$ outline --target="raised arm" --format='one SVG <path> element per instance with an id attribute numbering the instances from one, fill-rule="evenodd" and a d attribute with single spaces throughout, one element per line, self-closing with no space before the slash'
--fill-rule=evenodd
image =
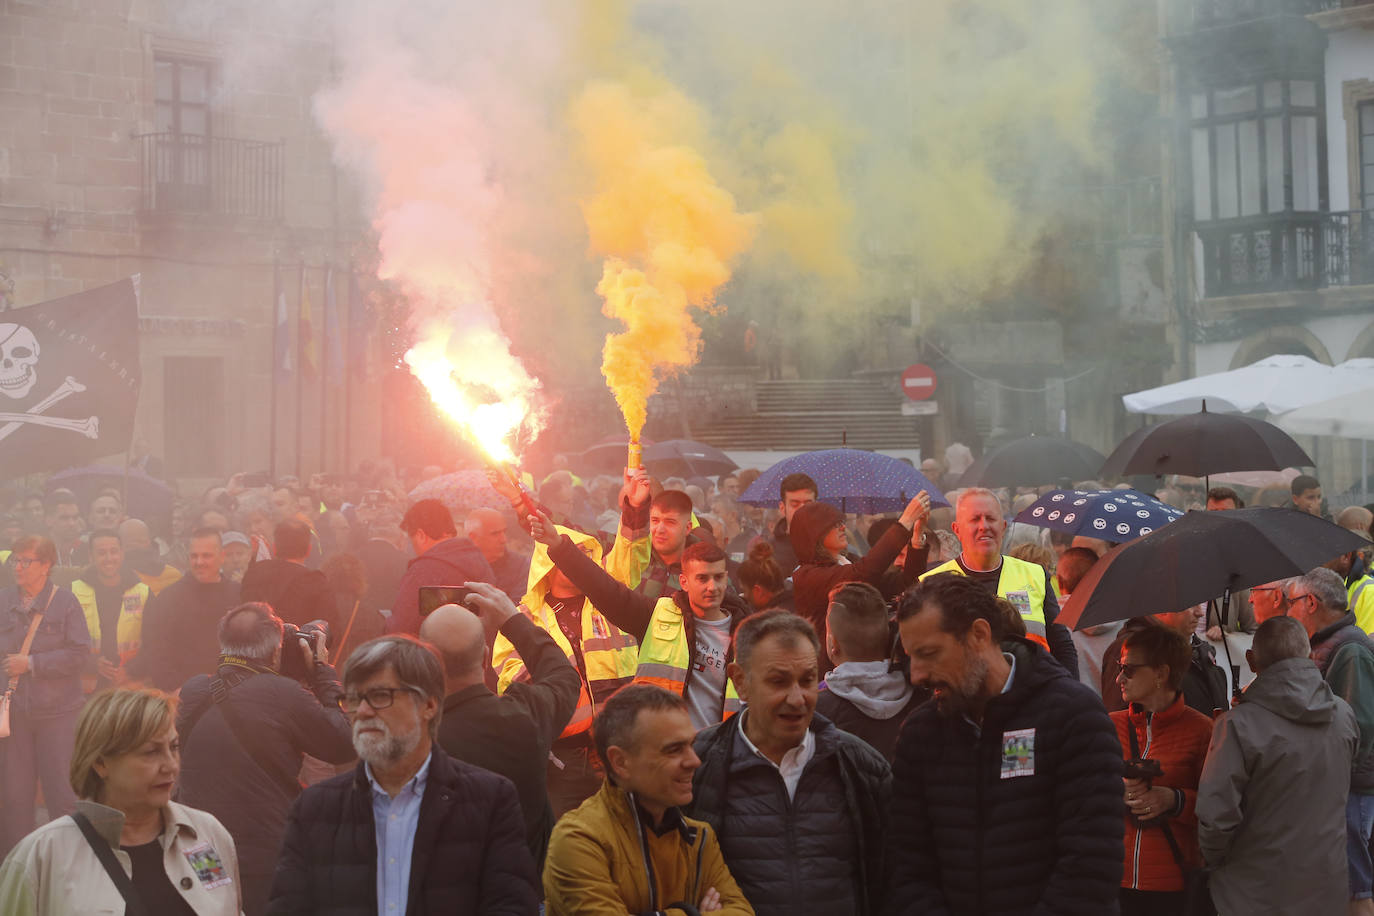
<path id="1" fill-rule="evenodd" d="M 549 558 L 585 596 L 592 606 L 618 627 L 642 642 L 652 617 L 655 601 L 634 591 L 615 579 L 581 551 L 569 538 L 558 531 L 546 514 L 541 512 L 528 518 L 533 538 L 547 546 Z"/>

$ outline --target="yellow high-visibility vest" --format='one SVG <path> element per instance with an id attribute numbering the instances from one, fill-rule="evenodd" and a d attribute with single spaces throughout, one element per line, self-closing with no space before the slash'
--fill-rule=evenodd
<path id="1" fill-rule="evenodd" d="M 682 697 L 691 663 L 692 647 L 689 642 L 682 611 L 671 597 L 664 597 L 657 601 L 639 652 L 639 664 L 634 682 L 654 684 Z M 725 690 L 722 700 L 722 722 L 741 710 L 741 702 L 733 683 L 727 675 Z"/>
<path id="2" fill-rule="evenodd" d="M 997 589 L 997 595 L 1012 604 L 1020 614 L 1027 630 L 1027 637 L 1048 650 L 1044 609 L 1046 572 L 1040 565 L 1002 555 L 1002 564 Z M 951 560 L 921 575 L 920 580 L 942 573 L 966 574 L 956 560 Z"/>

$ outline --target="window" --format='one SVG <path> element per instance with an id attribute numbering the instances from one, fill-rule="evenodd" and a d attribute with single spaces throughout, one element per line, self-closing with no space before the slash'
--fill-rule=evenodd
<path id="1" fill-rule="evenodd" d="M 1361 199 L 1360 208 L 1364 210 L 1374 209 L 1374 100 L 1359 103 L 1358 109 L 1358 121 L 1359 129 L 1358 146 Z"/>
<path id="2" fill-rule="evenodd" d="M 1320 110 L 1318 84 L 1311 80 L 1271 81 L 1193 92 L 1188 103 L 1191 119 L 1190 152 L 1195 220 L 1202 222 L 1248 217 L 1287 211 L 1316 211 L 1323 200 L 1318 154 Z M 1370 116 L 1372 145 L 1374 141 L 1374 111 Z"/>
<path id="3" fill-rule="evenodd" d="M 155 60 L 155 130 L 157 138 L 155 168 L 158 198 L 163 205 L 176 209 L 202 210 L 208 206 L 210 190 L 210 129 L 211 66 L 208 62 L 158 56 Z"/>
<path id="4" fill-rule="evenodd" d="M 213 477 L 223 474 L 221 454 L 224 443 L 220 440 L 226 414 L 223 359 L 216 357 L 169 356 L 164 359 L 164 419 L 165 463 L 170 473 L 176 475 Z"/>

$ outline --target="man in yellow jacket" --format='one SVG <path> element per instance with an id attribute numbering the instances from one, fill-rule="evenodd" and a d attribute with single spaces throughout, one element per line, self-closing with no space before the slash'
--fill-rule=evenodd
<path id="1" fill-rule="evenodd" d="M 99 530 L 89 535 L 89 547 L 92 563 L 72 584 L 71 589 L 82 606 L 91 638 L 92 658 L 89 671 L 83 675 L 83 687 L 87 692 L 123 683 L 125 663 L 136 654 L 141 642 L 144 610 L 151 594 L 151 588 L 124 564 L 124 553 L 118 533 L 112 530 Z"/>
<path id="2" fill-rule="evenodd" d="M 738 916 L 755 913 L 726 867 L 718 838 L 706 823 L 685 817 L 680 809 L 692 800 L 692 775 L 700 763 L 691 745 L 695 732 L 683 698 L 654 685 L 636 684 L 620 690 L 601 707 L 595 720 L 596 748 L 609 774 L 600 791 L 558 822 L 552 836 L 543 876 L 548 916 L 622 916 L 626 913 L 709 912 Z"/>
<path id="3" fill-rule="evenodd" d="M 548 773 L 548 792 L 555 819 L 578 805 L 597 790 L 605 777 L 592 751 L 591 726 L 598 707 L 614 692 L 634 679 L 638 663 L 638 644 L 634 638 L 610 622 L 550 560 L 545 546 L 537 544 L 532 557 L 527 590 L 521 605 L 532 621 L 554 639 L 580 676 L 581 686 L 574 714 L 552 747 L 553 758 Z M 493 645 L 492 666 L 498 673 L 498 692 L 504 694 L 512 683 L 531 681 L 527 666 L 507 636 L 498 635 Z M 601 548 L 596 539 L 573 529 L 559 528 L 593 563 L 601 560 Z"/>

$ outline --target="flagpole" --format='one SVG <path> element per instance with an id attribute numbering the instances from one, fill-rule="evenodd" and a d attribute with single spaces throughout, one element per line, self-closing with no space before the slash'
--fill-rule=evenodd
<path id="1" fill-rule="evenodd" d="M 303 440 L 304 377 L 305 373 L 305 339 L 302 333 L 301 314 L 305 292 L 305 265 L 302 260 L 299 265 L 298 274 L 297 339 L 298 359 L 295 426 L 296 476 L 299 481 L 303 472 L 302 458 Z"/>
<path id="2" fill-rule="evenodd" d="M 274 256 L 273 271 L 273 290 L 271 303 L 272 341 L 272 368 L 269 375 L 270 387 L 269 476 L 274 483 L 277 476 L 278 390 L 281 375 L 278 363 L 280 351 L 280 330 L 277 311 L 281 295 L 280 264 Z"/>
<path id="3" fill-rule="evenodd" d="M 354 301 L 355 289 L 355 277 L 352 261 L 348 266 L 348 321 L 344 332 L 345 336 L 343 376 L 344 387 L 343 442 L 343 474 L 348 475 L 351 471 L 351 430 L 353 350 L 354 345 L 353 330 L 353 320 L 355 316 L 356 305 Z"/>
<path id="4" fill-rule="evenodd" d="M 319 468 L 322 473 L 328 470 L 327 432 L 328 428 L 328 404 L 329 316 L 332 273 L 332 264 L 327 264 L 323 267 L 324 281 L 324 291 L 321 321 L 321 340 L 319 373 L 320 383 L 320 413 L 319 426 L 320 437 Z"/>

